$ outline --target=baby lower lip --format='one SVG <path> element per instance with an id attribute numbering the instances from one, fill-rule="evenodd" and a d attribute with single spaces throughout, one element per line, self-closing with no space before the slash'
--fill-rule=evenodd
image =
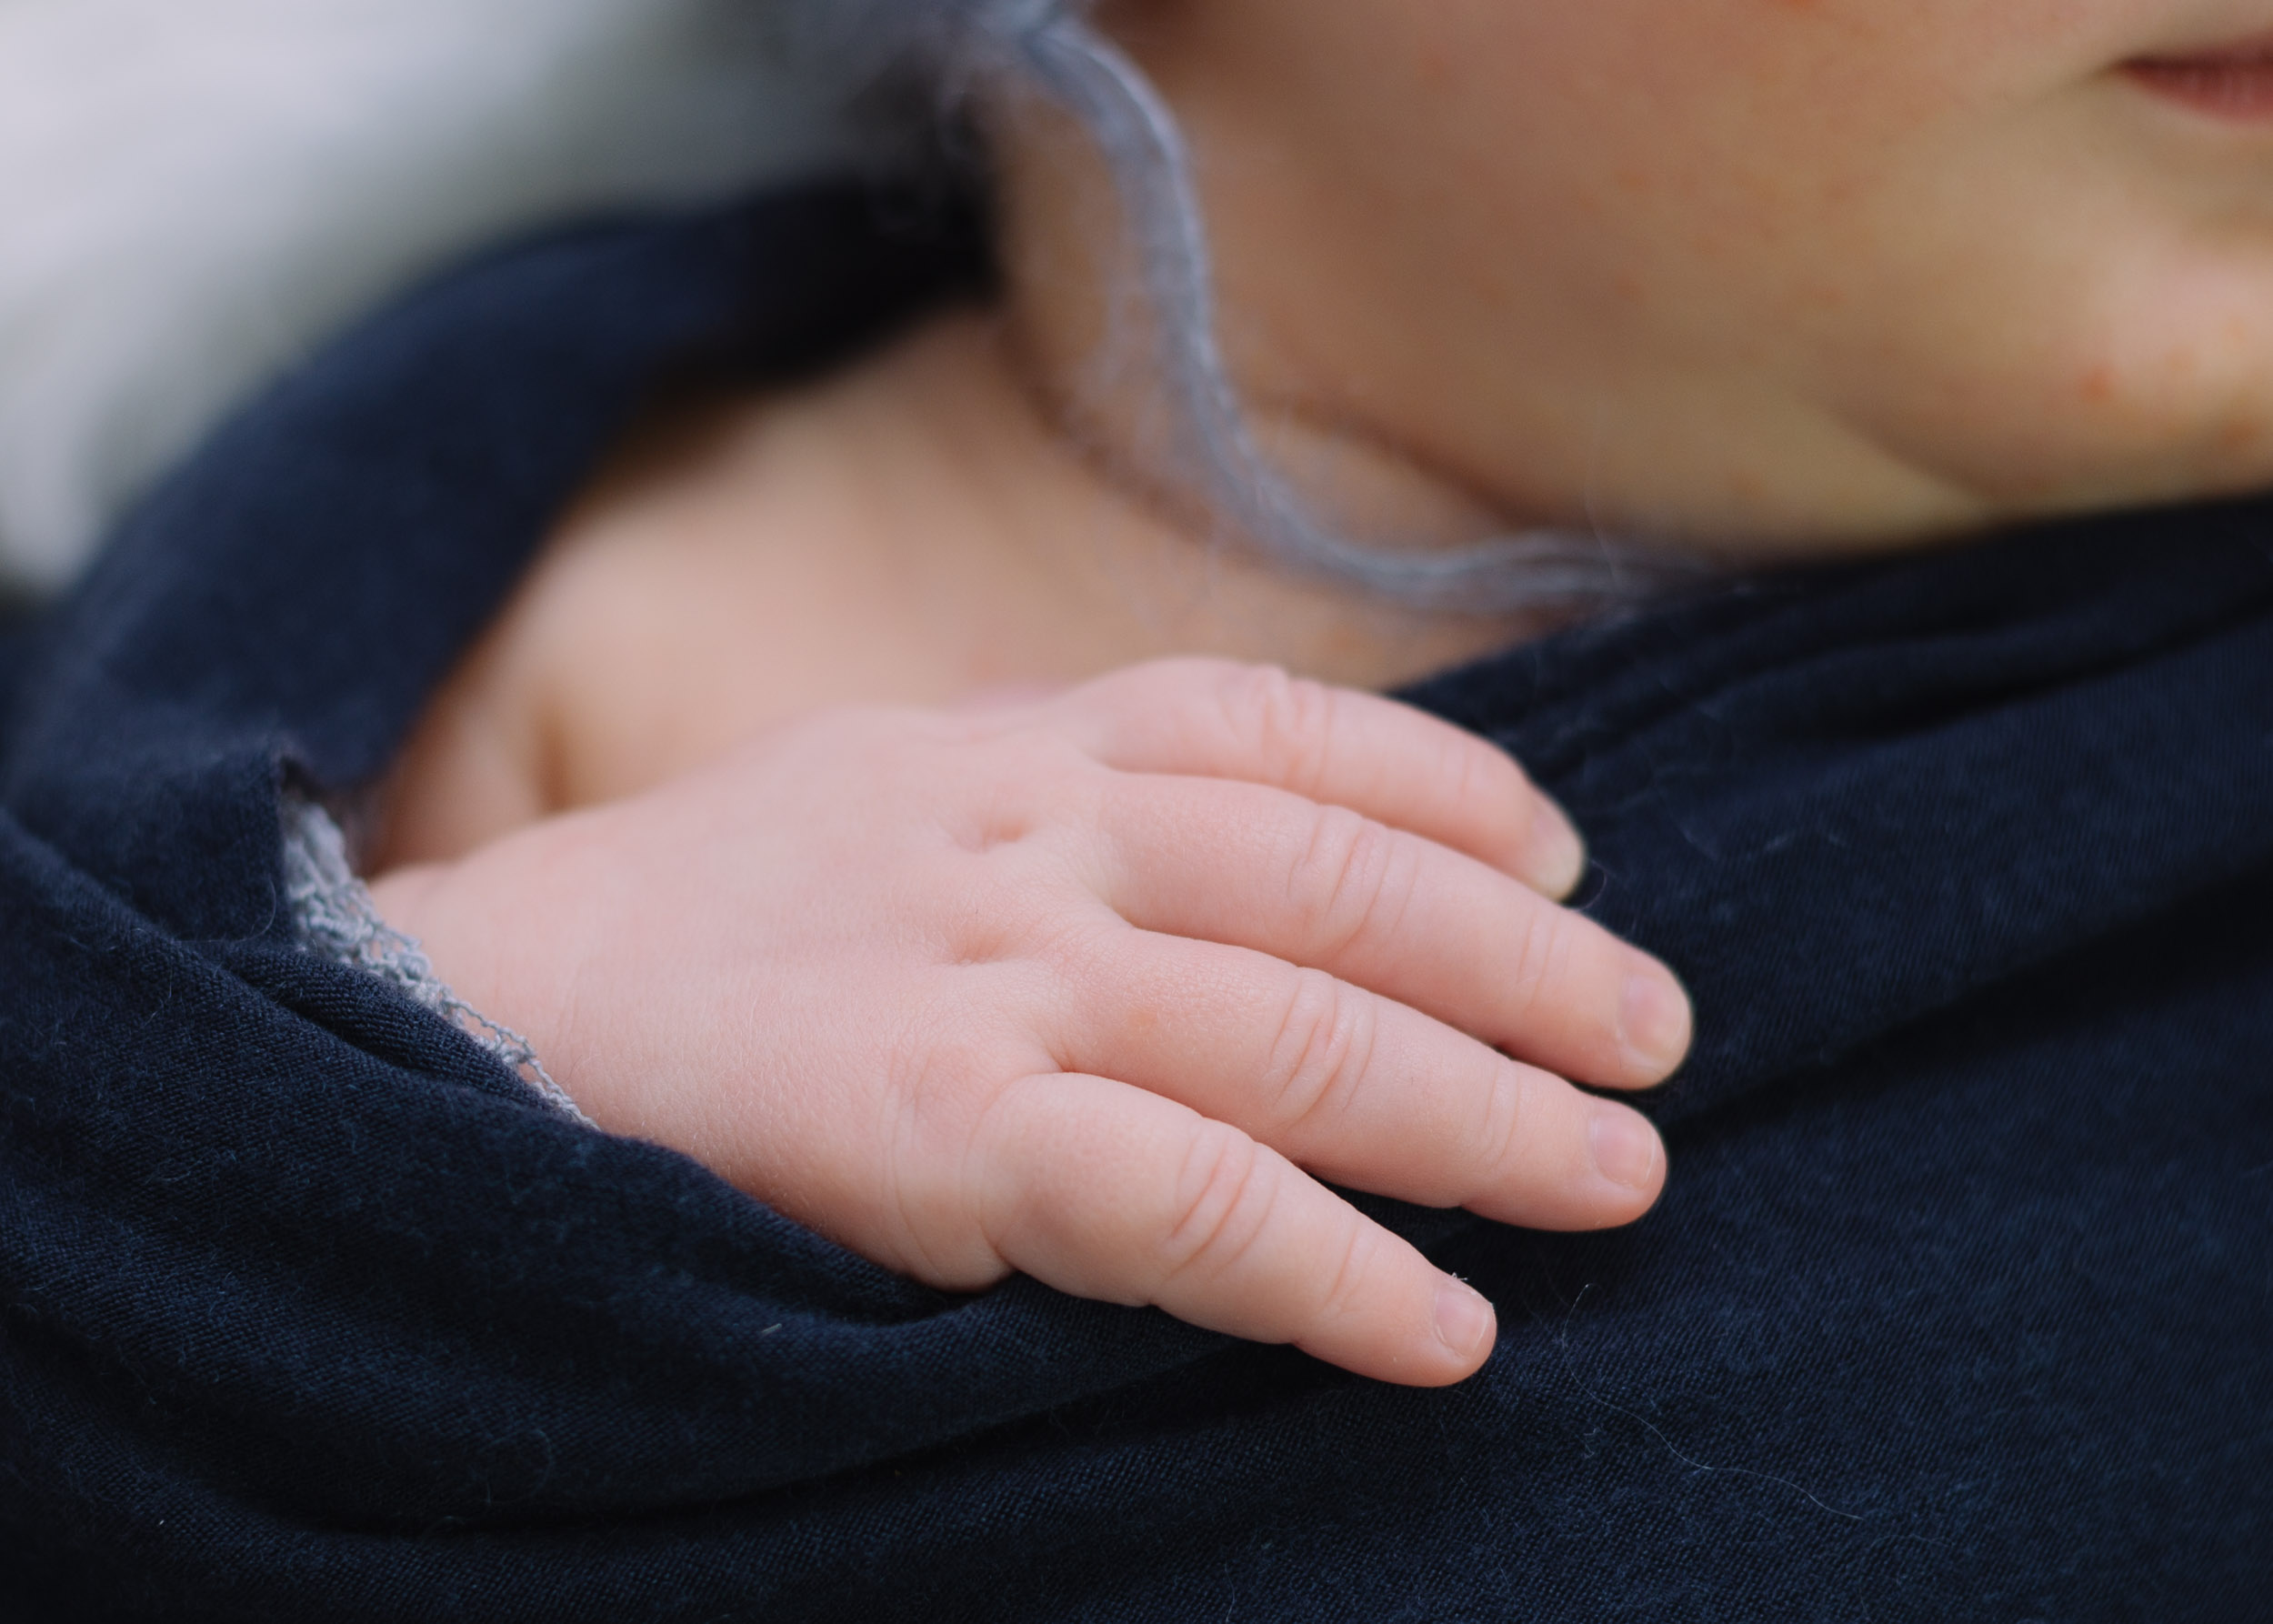
<path id="1" fill-rule="evenodd" d="M 2125 73 L 2148 90 L 2203 113 L 2236 120 L 2273 122 L 2273 38 L 2261 38 L 2240 45 L 2188 55 L 2137 59 L 2125 65 Z"/>

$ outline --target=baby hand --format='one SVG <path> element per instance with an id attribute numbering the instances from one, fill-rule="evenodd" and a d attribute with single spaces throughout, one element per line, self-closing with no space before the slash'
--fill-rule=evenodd
<path id="1" fill-rule="evenodd" d="M 1018 1269 L 1074 1294 L 1144 1305 L 1252 1339 L 1288 1342 L 1362 1375 L 1418 1385 L 1459 1380 L 1488 1354 L 1495 1323 L 1486 1302 L 1316 1180 L 1551 1229 L 1619 1225 L 1649 1208 L 1665 1174 L 1661 1145 L 1642 1117 L 1560 1079 L 1628 1089 L 1662 1080 L 1687 1044 L 1687 998 L 1666 969 L 1551 900 L 1577 881 L 1582 852 L 1563 817 L 1491 746 L 1401 705 L 1244 666 L 1180 659 L 1130 668 L 1044 701 L 950 713 L 864 709 L 818 715 L 642 797 L 534 824 L 452 865 L 399 871 L 374 887 L 381 907 L 471 1005 L 527 1035 L 558 1081 L 603 1128 L 678 1148 L 751 1194 L 878 1262 L 948 1289 L 979 1289 Z"/>

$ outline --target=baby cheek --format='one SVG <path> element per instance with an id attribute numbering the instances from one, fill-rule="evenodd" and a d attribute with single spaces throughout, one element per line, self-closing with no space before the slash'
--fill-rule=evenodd
<path id="1" fill-rule="evenodd" d="M 2273 322 L 2236 312 L 2206 316 L 2177 330 L 2137 311 L 2114 316 L 2066 349 L 2048 345 L 2042 374 L 2010 376 L 2008 388 L 1982 392 L 1966 415 L 1981 447 L 1994 455 L 1977 470 L 1985 489 L 2016 506 L 2061 507 L 2243 492 L 2273 480 L 2273 367 L 2261 363 L 2273 354 Z M 2101 336 L 2128 330 L 2128 341 L 2111 345 Z"/>
<path id="2" fill-rule="evenodd" d="M 2103 361 L 2084 366 L 2074 376 L 2071 392 L 2078 418 L 2108 435 L 2130 441 L 2151 455 L 2161 446 L 2174 469 L 2191 472 L 2217 488 L 2235 488 L 2273 477 L 2273 368 L 2262 364 L 2273 352 L 2273 330 L 2238 315 L 2206 323 L 2204 331 L 2127 362 Z"/>

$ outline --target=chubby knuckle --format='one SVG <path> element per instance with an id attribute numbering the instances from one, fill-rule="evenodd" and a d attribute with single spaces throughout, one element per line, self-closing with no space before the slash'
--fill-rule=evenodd
<path id="1" fill-rule="evenodd" d="M 1106 916 L 1084 839 L 1059 830 L 1034 829 L 1009 839 L 981 844 L 964 838 L 965 859 L 938 870 L 934 908 L 946 957 L 953 964 L 970 965 L 1015 959 L 1038 962 L 1063 969 L 1077 962 Z"/>
<path id="2" fill-rule="evenodd" d="M 1536 1088 L 1545 1081 L 1542 1077 L 1500 1057 L 1487 1053 L 1476 1095 L 1474 1126 L 1466 1142 L 1474 1147 L 1480 1176 L 1487 1184 L 1507 1178 L 1525 1158 Z"/>
<path id="3" fill-rule="evenodd" d="M 942 821 L 956 845 L 971 855 L 988 857 L 1030 840 L 1049 824 L 1051 809 L 1048 797 L 1014 775 L 996 771 L 976 776 L 970 784 L 940 786 L 945 794 L 936 790 Z"/>
<path id="4" fill-rule="evenodd" d="M 1308 841 L 1296 859 L 1290 879 L 1291 898 L 1297 909 L 1307 914 L 1313 935 L 1323 938 L 1330 950 L 1339 950 L 1367 935 L 1394 930 L 1408 908 L 1421 878 L 1417 852 L 1387 827 L 1345 808 L 1328 807 L 1318 810 Z"/>
<path id="5" fill-rule="evenodd" d="M 1226 1124 L 1205 1120 L 1187 1148 L 1171 1198 L 1167 1226 L 1161 1241 L 1160 1260 L 1164 1282 L 1203 1273 L 1216 1277 L 1236 1267 L 1252 1249 L 1268 1226 L 1279 1192 L 1278 1163 L 1248 1137 Z"/>
<path id="6" fill-rule="evenodd" d="M 956 968 L 973 968 L 1030 956 L 1042 922 L 1031 899 L 1005 897 L 1001 887 L 987 887 L 957 897 L 947 911 L 940 957 Z"/>
<path id="7" fill-rule="evenodd" d="M 1336 1253 L 1334 1268 L 1318 1296 L 1313 1318 L 1320 1322 L 1360 1317 L 1378 1288 L 1386 1234 L 1345 1206 L 1343 1228 Z"/>
<path id="8" fill-rule="evenodd" d="M 1265 1083 L 1270 1094 L 1270 1119 L 1284 1131 L 1331 1128 L 1348 1114 L 1372 1066 L 1379 1026 L 1371 998 L 1321 970 L 1303 967 L 1294 974 L 1267 1062 Z"/>
<path id="9" fill-rule="evenodd" d="M 1572 977 L 1577 966 L 1578 940 L 1569 917 L 1561 908 L 1544 903 L 1527 908 L 1515 936 L 1509 982 L 1515 1002 L 1521 1014 L 1548 1009 L 1567 1002 L 1574 989 Z"/>
<path id="10" fill-rule="evenodd" d="M 1219 686 L 1218 697 L 1233 737 L 1262 762 L 1275 777 L 1299 792 L 1321 780 L 1325 774 L 1338 701 L 1335 689 L 1315 680 L 1297 677 L 1280 667 L 1259 665 L 1232 667 Z"/>

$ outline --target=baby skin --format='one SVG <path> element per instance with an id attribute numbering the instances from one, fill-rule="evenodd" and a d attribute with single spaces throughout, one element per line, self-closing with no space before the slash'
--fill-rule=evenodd
<path id="1" fill-rule="evenodd" d="M 680 1148 L 756 1197 L 877 1261 L 947 1288 L 979 1289 L 1017 1268 L 1074 1293 L 1142 1304 L 1403 1382 L 1456 1380 L 1489 1351 L 1490 1308 L 1318 1180 L 1555 1228 L 1625 1223 L 1651 1205 L 1666 1168 L 1647 1119 L 1563 1079 L 1630 1089 L 1665 1078 L 1687 1043 L 1687 1003 L 1668 972 L 1557 903 L 1584 866 L 1577 834 L 1500 751 L 1404 706 L 1266 665 L 1147 654 L 1220 641 L 1233 604 L 1298 663 L 1386 681 L 1459 651 L 1442 627 L 1403 625 L 1236 566 L 1179 618 L 1139 614 L 1106 588 L 1116 556 L 1157 585 L 1209 566 L 1205 553 L 1125 506 L 1076 507 L 1090 492 L 1001 370 L 996 323 L 955 316 L 810 395 L 726 405 L 601 484 L 435 708 L 404 759 L 379 903 L 476 1007 L 530 1036 L 553 1075 L 601 1126 Z M 996 606 L 984 639 L 924 592 L 896 614 L 888 548 L 913 533 L 930 558 Z M 1006 677 L 1056 690 L 1004 694 Z"/>
<path id="2" fill-rule="evenodd" d="M 1416 1385 L 1459 1380 L 1492 1346 L 1489 1306 L 1327 1189 L 1323 1180 L 1528 1225 L 1577 1228 L 1631 1221 L 1656 1199 L 1667 1165 L 1647 1120 L 1601 1094 L 1662 1080 L 1687 1046 L 1690 1011 L 1668 972 L 1558 904 L 1583 867 L 1578 837 L 1513 764 L 1481 742 L 1366 692 L 1533 633 L 1537 622 L 1400 613 L 1212 554 L 1109 456 L 1142 408 L 1090 365 L 1111 322 L 1111 201 L 1084 146 L 1043 113 L 996 108 L 1006 297 L 996 314 L 948 316 L 828 385 L 784 399 L 713 401 L 653 430 L 603 475 L 422 724 L 396 774 L 375 896 L 466 999 L 529 1036 L 557 1078 L 602 1127 L 665 1142 L 865 1256 L 947 1288 L 979 1289 L 1015 1270 Z M 1934 543 L 2023 517 L 2259 486 L 2273 471 L 2273 5 L 2234 0 L 1641 0 L 1426 8 L 1394 0 L 1129 0 L 1101 14 L 1172 102 L 1200 152 L 1234 366 L 1267 442 L 1355 528 L 1435 546 L 1521 523 L 1598 526 L 1731 564 Z"/>
<path id="3" fill-rule="evenodd" d="M 1687 1040 L 1684 998 L 1667 971 L 1553 901 L 1578 875 L 1580 845 L 1558 813 L 1490 747 L 1389 702 L 1249 666 L 1187 659 L 1135 667 L 1049 699 L 942 710 L 848 708 L 777 728 L 641 797 L 532 825 L 449 866 L 399 871 L 378 887 L 382 907 L 420 930 L 460 989 L 526 1028 L 557 1079 L 602 1126 L 682 1148 L 736 1184 L 876 1260 L 947 1288 L 979 1289 L 1016 1268 L 1076 1294 L 1143 1304 L 1394 1380 L 1441 1383 L 1469 1372 L 1493 1339 L 1489 1307 L 1316 1179 L 1537 1226 L 1581 1228 L 1630 1220 L 1655 1198 L 1665 1160 L 1648 1123 L 1560 1079 L 1632 1088 L 1664 1078 Z"/>

